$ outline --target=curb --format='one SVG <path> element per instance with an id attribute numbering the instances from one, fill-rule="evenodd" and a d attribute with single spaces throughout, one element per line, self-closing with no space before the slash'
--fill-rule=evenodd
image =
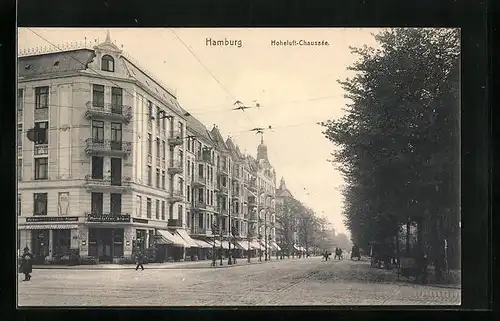
<path id="1" fill-rule="evenodd" d="M 263 264 L 274 262 L 287 261 L 285 260 L 274 260 L 270 261 L 253 262 L 241 264 L 236 264 L 228 265 L 227 262 L 223 265 L 211 266 L 211 261 L 207 262 L 207 265 L 193 266 L 186 265 L 182 266 L 174 266 L 170 265 L 164 266 L 155 266 L 149 267 L 145 264 L 145 270 L 158 270 L 181 269 L 212 269 L 229 268 L 246 266 L 250 265 Z M 93 268 L 91 264 L 86 266 L 84 265 L 75 267 L 73 266 L 46 266 L 40 265 L 42 266 L 34 266 L 32 270 L 77 270 L 75 271 L 84 270 L 102 271 L 125 270 L 135 270 L 135 265 L 125 266 L 127 267 L 97 268 Z M 294 259 L 286 259 L 290 261 Z"/>

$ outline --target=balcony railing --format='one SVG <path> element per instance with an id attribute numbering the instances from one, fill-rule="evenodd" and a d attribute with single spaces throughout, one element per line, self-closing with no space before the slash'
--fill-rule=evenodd
<path id="1" fill-rule="evenodd" d="M 257 203 L 255 199 L 253 198 L 249 198 L 248 201 L 248 206 L 253 207 L 257 206 Z"/>
<path id="2" fill-rule="evenodd" d="M 210 154 L 201 152 L 196 154 L 196 161 L 199 162 L 206 162 L 212 164 L 211 156 Z"/>
<path id="3" fill-rule="evenodd" d="M 178 219 L 168 219 L 167 224 L 168 227 L 171 228 L 182 228 L 182 220 Z"/>
<path id="4" fill-rule="evenodd" d="M 229 175 L 228 174 L 228 170 L 226 165 L 220 165 L 218 169 L 219 174 Z"/>
<path id="5" fill-rule="evenodd" d="M 174 146 L 178 145 L 182 145 L 184 142 L 183 137 L 183 133 L 179 131 L 172 131 L 169 133 L 168 144 Z"/>
<path id="6" fill-rule="evenodd" d="M 104 176 L 103 178 L 94 178 L 89 174 L 85 176 L 85 181 L 84 185 L 87 190 L 91 191 L 102 190 L 109 191 L 126 192 L 131 189 L 131 177 L 121 177 L 116 179 L 108 176 Z"/>
<path id="7" fill-rule="evenodd" d="M 129 223 L 131 218 L 130 214 L 126 213 L 113 213 L 91 212 L 87 212 L 86 211 L 85 216 L 87 222 L 104 223 L 108 222 L 111 223 Z"/>
<path id="8" fill-rule="evenodd" d="M 192 182 L 194 186 L 205 186 L 206 184 L 206 177 L 200 177 L 199 175 L 195 175 L 193 178 L 193 182 Z"/>
<path id="9" fill-rule="evenodd" d="M 180 202 L 184 200 L 184 195 L 182 191 L 177 189 L 175 189 L 169 192 L 168 198 L 169 202 L 173 203 L 178 202 Z"/>
<path id="10" fill-rule="evenodd" d="M 193 205 L 195 209 L 206 209 L 208 205 L 208 204 L 202 201 L 195 201 Z"/>
<path id="11" fill-rule="evenodd" d="M 171 160 L 168 164 L 168 173 L 171 174 L 178 174 L 183 172 L 183 162 L 179 160 Z"/>
<path id="12" fill-rule="evenodd" d="M 208 236 L 211 236 L 212 234 L 212 233 L 211 229 L 207 228 L 201 228 L 197 226 L 193 226 L 190 231 L 191 233 L 191 235 Z"/>
<path id="13" fill-rule="evenodd" d="M 35 144 L 34 147 L 34 155 L 48 155 L 48 144 Z"/>
<path id="14" fill-rule="evenodd" d="M 257 189 L 256 182 L 254 181 L 249 181 L 248 184 L 247 188 L 252 191 L 254 192 L 258 190 Z"/>
<path id="15" fill-rule="evenodd" d="M 132 118 L 132 110 L 130 106 L 113 104 L 109 103 L 103 105 L 105 106 L 98 106 L 94 103 L 90 101 L 86 102 L 87 109 L 84 115 L 89 119 L 101 119 L 119 121 L 126 123 L 130 122 Z"/>
<path id="16" fill-rule="evenodd" d="M 218 189 L 220 194 L 223 194 L 227 195 L 228 193 L 228 187 L 226 186 L 219 185 Z"/>
<path id="17" fill-rule="evenodd" d="M 132 153 L 132 143 L 123 141 L 115 141 L 106 139 L 104 140 L 92 138 L 87 138 L 86 143 L 85 152 L 88 154 L 103 154 L 111 156 L 126 156 Z"/>

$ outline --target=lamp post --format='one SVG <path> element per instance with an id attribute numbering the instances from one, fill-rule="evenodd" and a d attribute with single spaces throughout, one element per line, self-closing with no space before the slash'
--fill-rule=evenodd
<path id="1" fill-rule="evenodd" d="M 259 262 L 262 261 L 262 252 L 261 248 L 262 242 L 261 244 L 262 236 L 261 234 L 258 235 L 259 245 Z"/>
<path id="2" fill-rule="evenodd" d="M 234 225 L 231 231 L 232 238 L 233 242 L 233 248 L 235 251 L 236 247 L 236 228 Z M 236 254 L 233 259 L 233 263 L 235 264 L 237 263 L 236 256 Z M 229 240 L 229 244 L 231 241 L 232 240 Z"/>
<path id="3" fill-rule="evenodd" d="M 229 218 L 228 227 L 228 247 L 229 245 L 228 252 L 228 265 L 232 265 L 232 261 L 231 242 L 232 227 L 231 218 L 232 214 L 231 212 L 232 194 L 233 190 L 233 186 L 231 186 L 231 190 L 228 196 L 228 214 Z M 233 185 L 235 184 L 232 181 Z"/>
<path id="4" fill-rule="evenodd" d="M 220 229 L 220 244 L 221 242 L 220 249 L 220 266 L 224 265 L 223 264 L 223 243 L 222 245 L 223 237 L 222 221 L 222 217 L 220 217 L 220 221 L 221 221 L 219 225 L 220 226 L 219 231 Z"/>
<path id="5" fill-rule="evenodd" d="M 212 230 L 213 240 L 212 257 L 212 266 L 215 267 L 216 265 L 216 237 L 217 233 L 216 226 L 215 224 L 212 224 Z"/>
<path id="6" fill-rule="evenodd" d="M 265 245 L 264 243 L 265 249 L 265 261 L 269 260 L 268 259 L 268 253 L 267 236 L 267 216 L 268 212 L 266 210 L 264 213 L 264 239 Z"/>
<path id="7" fill-rule="evenodd" d="M 251 237 L 250 227 L 252 223 L 249 222 L 247 225 L 247 240 L 248 244 L 247 253 L 247 262 L 249 263 L 251 262 L 250 249 L 250 235 Z"/>

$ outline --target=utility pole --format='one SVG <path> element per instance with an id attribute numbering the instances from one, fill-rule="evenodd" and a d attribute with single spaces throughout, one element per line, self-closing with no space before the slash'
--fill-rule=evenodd
<path id="1" fill-rule="evenodd" d="M 228 213 L 229 217 L 228 226 L 228 243 L 229 247 L 228 251 L 229 255 L 228 261 L 228 265 L 232 265 L 232 261 L 231 244 L 231 238 L 232 230 L 231 219 L 232 211 L 231 213 L 232 194 L 234 186 L 234 182 L 231 178 L 231 188 L 229 189 L 228 196 Z"/>
<path id="2" fill-rule="evenodd" d="M 264 232 L 265 250 L 265 261 L 269 260 L 268 259 L 268 253 L 267 236 L 267 213 L 268 215 L 267 208 L 264 212 Z"/>

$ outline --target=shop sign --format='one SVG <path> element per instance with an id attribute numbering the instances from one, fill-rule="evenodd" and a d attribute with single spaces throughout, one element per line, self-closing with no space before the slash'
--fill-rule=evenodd
<path id="1" fill-rule="evenodd" d="M 132 221 L 137 223 L 141 223 L 148 224 L 148 220 L 147 219 L 133 218 Z"/>
<path id="2" fill-rule="evenodd" d="M 36 216 L 32 217 L 28 217 L 26 218 L 26 222 L 32 223 L 33 222 L 76 222 L 78 221 L 78 217 L 65 217 L 67 216 L 62 217 L 58 217 L 54 216 L 55 217 L 47 216 Z"/>
<path id="3" fill-rule="evenodd" d="M 130 222 L 130 215 L 117 215 L 97 214 L 88 214 L 87 217 L 87 221 L 90 222 Z"/>

